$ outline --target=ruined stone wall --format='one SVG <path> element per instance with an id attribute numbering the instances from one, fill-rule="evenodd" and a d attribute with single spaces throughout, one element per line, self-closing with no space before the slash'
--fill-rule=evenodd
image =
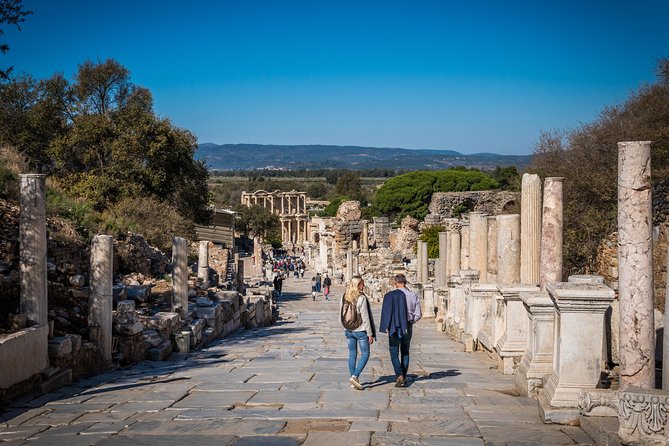
<path id="1" fill-rule="evenodd" d="M 520 205 L 520 193 L 507 191 L 473 191 L 469 192 L 438 192 L 433 194 L 429 209 L 430 213 L 438 215 L 443 218 L 449 218 L 453 216 L 453 210 L 462 204 L 467 208 L 467 211 L 477 211 L 492 215 L 515 213 L 519 213 Z"/>

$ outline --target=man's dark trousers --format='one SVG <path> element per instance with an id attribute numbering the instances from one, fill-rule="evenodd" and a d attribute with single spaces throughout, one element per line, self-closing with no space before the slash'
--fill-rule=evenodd
<path id="1" fill-rule="evenodd" d="M 389 336 L 389 349 L 392 363 L 396 377 L 403 376 L 401 377 L 406 378 L 406 374 L 408 370 L 409 362 L 409 353 L 412 334 L 412 324 L 409 324 L 406 334 L 401 338 L 394 336 Z"/>

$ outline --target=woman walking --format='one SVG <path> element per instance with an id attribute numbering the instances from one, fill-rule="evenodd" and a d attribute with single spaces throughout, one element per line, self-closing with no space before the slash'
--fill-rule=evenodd
<path id="1" fill-rule="evenodd" d="M 340 306 L 340 321 L 344 327 L 349 351 L 348 363 L 351 387 L 360 390 L 364 390 L 359 378 L 369 358 L 370 352 L 370 346 L 376 338 L 376 330 L 370 305 L 364 291 L 364 280 L 359 276 L 354 276 L 341 299 Z M 358 347 L 360 351 L 360 357 L 358 360 Z"/>

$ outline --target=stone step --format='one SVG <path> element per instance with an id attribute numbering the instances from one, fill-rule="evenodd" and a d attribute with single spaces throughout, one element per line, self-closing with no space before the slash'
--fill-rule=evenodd
<path id="1" fill-rule="evenodd" d="M 72 371 L 69 367 L 52 374 L 49 378 L 45 379 L 40 383 L 36 386 L 38 391 L 42 393 L 47 393 L 51 392 L 56 389 L 72 384 Z"/>

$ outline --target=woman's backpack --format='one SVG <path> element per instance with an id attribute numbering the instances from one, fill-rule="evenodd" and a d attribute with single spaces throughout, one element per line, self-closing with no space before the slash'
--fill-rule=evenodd
<path id="1" fill-rule="evenodd" d="M 358 328 L 362 325 L 362 318 L 357 308 L 357 302 L 353 302 L 353 303 L 342 297 L 343 303 L 341 309 L 340 319 L 343 326 L 347 330 L 352 331 Z"/>

